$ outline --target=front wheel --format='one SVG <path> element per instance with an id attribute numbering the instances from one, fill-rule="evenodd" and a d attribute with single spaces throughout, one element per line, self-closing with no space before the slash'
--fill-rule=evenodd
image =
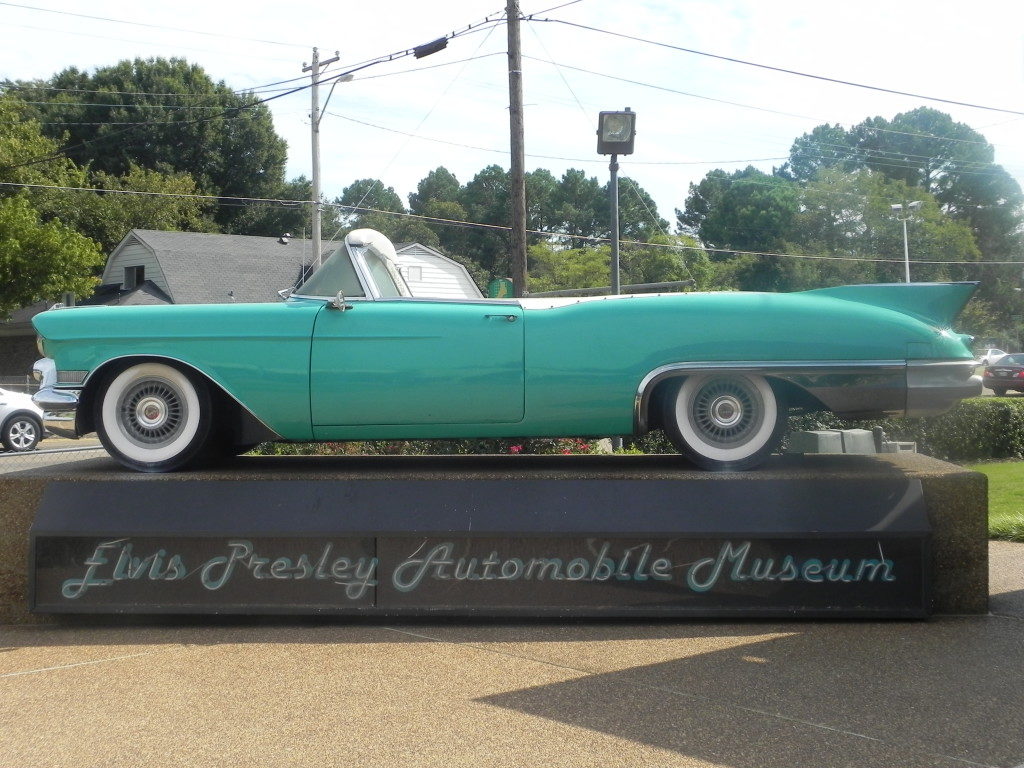
<path id="1" fill-rule="evenodd" d="M 1003 397 L 1007 395 L 1007 389 L 999 388 L 992 388 L 992 390 L 997 397 Z"/>
<path id="2" fill-rule="evenodd" d="M 674 394 L 665 400 L 663 423 L 666 434 L 682 455 L 701 468 L 712 470 L 746 470 L 760 465 L 779 443 L 786 427 L 786 407 L 765 378 L 757 375 L 722 373 L 689 375 L 678 387 Z"/>
<path id="3" fill-rule="evenodd" d="M 202 380 L 163 363 L 141 363 L 130 367 L 111 377 L 102 387 L 95 402 L 95 422 L 100 440 L 109 453 L 127 467 L 145 472 L 166 472 L 184 467 L 200 454 L 210 433 L 211 401 L 207 387 Z"/>
<path id="4" fill-rule="evenodd" d="M 42 436 L 42 425 L 38 419 L 30 415 L 15 415 L 4 423 L 0 440 L 7 451 L 14 452 L 25 452 L 33 450 L 37 445 Z"/>

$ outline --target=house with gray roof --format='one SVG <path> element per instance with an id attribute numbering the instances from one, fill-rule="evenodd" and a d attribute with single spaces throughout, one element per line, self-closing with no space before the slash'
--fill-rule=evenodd
<path id="1" fill-rule="evenodd" d="M 125 304 L 172 303 L 176 304 L 241 303 L 275 302 L 279 300 L 278 291 L 293 286 L 303 273 L 315 260 L 310 241 L 285 237 L 278 238 L 217 234 L 132 230 L 110 254 L 101 277 L 101 285 L 92 298 L 82 303 Z M 333 243 L 324 243 L 324 255 L 337 246 Z"/>

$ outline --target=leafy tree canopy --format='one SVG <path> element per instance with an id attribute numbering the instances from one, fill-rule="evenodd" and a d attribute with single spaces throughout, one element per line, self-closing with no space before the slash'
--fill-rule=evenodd
<path id="1" fill-rule="evenodd" d="M 702 242 L 714 248 L 744 251 L 777 251 L 792 235 L 793 225 L 800 206 L 797 187 L 791 182 L 776 176 L 771 176 L 749 166 L 731 174 L 721 170 L 711 171 L 698 185 L 691 184 L 684 211 L 677 210 L 677 220 L 682 231 L 697 235 Z"/>
<path id="2" fill-rule="evenodd" d="M 40 118 L 50 139 L 63 143 L 67 155 L 77 164 L 115 176 L 127 175 L 135 165 L 150 170 L 170 169 L 191 174 L 201 189 L 215 194 L 238 197 L 268 197 L 282 183 L 287 146 L 274 130 L 269 109 L 250 94 L 237 94 L 222 82 L 214 83 L 202 68 L 179 58 L 125 61 L 87 73 L 71 67 L 44 81 L 5 83 L 24 103 L 28 114 Z M 228 223 L 239 209 L 227 206 L 218 209 L 217 222 Z"/>
<path id="3" fill-rule="evenodd" d="M 92 270 L 103 263 L 104 255 L 97 244 L 56 220 L 45 222 L 24 194 L 0 199 L 0 312 L 4 315 L 17 308 L 27 306 L 41 300 L 51 300 L 67 291 L 88 296 L 97 282 Z"/>

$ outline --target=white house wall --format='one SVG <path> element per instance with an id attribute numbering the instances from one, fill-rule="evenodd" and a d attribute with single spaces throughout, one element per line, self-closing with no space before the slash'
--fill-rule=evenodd
<path id="1" fill-rule="evenodd" d="M 441 255 L 415 245 L 404 249 L 396 254 L 399 268 L 414 296 L 421 297 L 456 298 L 481 298 L 481 293 L 463 266 Z M 417 280 L 411 279 L 412 275 L 417 267 L 421 270 L 421 279 Z"/>
<path id="2" fill-rule="evenodd" d="M 174 296 L 162 271 L 158 260 L 152 250 L 135 240 L 132 240 L 114 252 L 108 260 L 101 279 L 101 284 L 119 284 L 124 282 L 124 267 L 143 266 L 145 278 L 153 283 L 169 296 Z"/>

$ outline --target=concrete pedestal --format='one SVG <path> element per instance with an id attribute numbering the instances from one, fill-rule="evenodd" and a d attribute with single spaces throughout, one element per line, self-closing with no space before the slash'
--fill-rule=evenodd
<path id="1" fill-rule="evenodd" d="M 109 460 L 84 461 L 60 469 L 48 468 L 0 477 L 0 521 L 6 534 L 0 541 L 0 623 L 56 620 L 29 612 L 29 531 L 49 487 L 49 498 L 75 498 L 75 487 L 82 485 L 81 498 L 89 498 L 90 519 L 95 520 L 97 506 L 102 506 L 100 489 L 124 482 L 139 497 L 151 489 L 154 496 L 174 495 L 181 486 L 184 504 L 189 500 L 185 490 L 213 482 L 229 500 L 231 488 L 258 482 L 298 488 L 304 483 L 330 483 L 343 493 L 347 483 L 370 481 L 422 481 L 425 495 L 430 493 L 430 481 L 498 480 L 503 481 L 568 481 L 574 485 L 612 481 L 680 483 L 680 495 L 720 490 L 725 483 L 734 497 L 756 501 L 782 486 L 798 497 L 800 487 L 832 479 L 846 488 L 870 489 L 898 479 L 920 482 L 931 539 L 930 572 L 924 575 L 930 590 L 930 612 L 950 614 L 986 613 L 988 594 L 987 539 L 987 489 L 985 476 L 920 455 L 899 454 L 874 456 L 830 456 L 776 457 L 761 469 L 749 473 L 717 474 L 694 471 L 673 456 L 633 457 L 594 456 L 576 457 L 248 457 L 218 471 L 161 475 L 146 475 L 124 472 Z M 503 535 L 516 534 L 516 522 L 511 519 Z M 771 518 L 757 521 L 764 530 L 771 530 Z"/>

